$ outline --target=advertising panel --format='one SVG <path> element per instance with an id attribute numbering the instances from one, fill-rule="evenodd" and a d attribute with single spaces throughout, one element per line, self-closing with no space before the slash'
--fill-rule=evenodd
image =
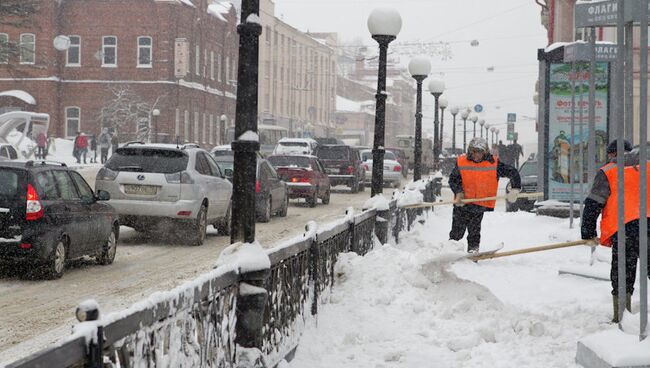
<path id="1" fill-rule="evenodd" d="M 547 156 L 548 164 L 548 198 L 558 200 L 566 201 L 570 199 L 569 164 L 573 165 L 574 184 L 580 180 L 579 168 L 580 148 L 584 152 L 583 173 L 583 182 L 587 182 L 587 152 L 589 140 L 589 105 L 588 101 L 589 87 L 589 63 L 575 63 L 575 74 L 571 70 L 571 63 L 554 63 L 550 65 L 549 85 L 549 119 Z M 596 168 L 604 165 L 606 161 L 609 80 L 608 75 L 608 63 L 600 62 L 596 66 L 595 135 Z M 571 143 L 572 80 L 576 80 L 576 95 L 575 124 L 572 148 Z M 575 199 L 580 195 L 579 186 L 575 185 L 574 190 Z M 580 127 L 581 123 L 584 135 L 580 136 Z M 583 121 L 580 121 L 580 109 L 582 110 Z M 569 152 L 573 153 L 570 161 Z M 583 190 L 588 191 L 587 184 Z"/>

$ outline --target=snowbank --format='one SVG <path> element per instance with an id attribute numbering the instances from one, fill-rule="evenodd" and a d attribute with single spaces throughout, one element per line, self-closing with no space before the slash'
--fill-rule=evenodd
<path id="1" fill-rule="evenodd" d="M 390 208 L 390 204 L 388 200 L 381 194 L 379 194 L 372 197 L 366 201 L 362 207 L 362 209 L 366 210 L 367 209 L 374 209 L 378 211 L 388 211 Z"/>
<path id="2" fill-rule="evenodd" d="M 397 202 L 397 207 L 404 207 L 419 204 L 424 202 L 424 196 L 420 190 L 413 190 L 406 188 L 400 196 Z"/>
<path id="3" fill-rule="evenodd" d="M 216 267 L 231 265 L 236 265 L 241 273 L 253 272 L 270 268 L 271 265 L 270 260 L 265 249 L 257 242 L 253 243 L 235 243 L 223 249 L 217 260 Z"/>

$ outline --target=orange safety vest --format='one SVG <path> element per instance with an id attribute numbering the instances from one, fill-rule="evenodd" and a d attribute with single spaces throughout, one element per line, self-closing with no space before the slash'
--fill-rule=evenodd
<path id="1" fill-rule="evenodd" d="M 601 169 L 607 177 L 610 189 L 610 195 L 605 204 L 603 209 L 600 227 L 601 234 L 600 239 L 601 244 L 607 246 L 611 246 L 611 237 L 618 232 L 618 207 L 617 203 L 618 195 L 617 191 L 618 179 L 618 171 L 615 163 L 611 163 L 606 165 Z M 640 218 L 639 210 L 640 198 L 640 172 L 638 166 L 628 166 L 624 168 L 624 190 L 625 194 L 624 203 L 624 210 L 625 214 L 624 219 L 625 224 Z M 646 188 L 649 199 L 650 197 L 650 176 Z M 647 217 L 650 217 L 650 208 L 648 208 Z"/>
<path id="2" fill-rule="evenodd" d="M 462 155 L 457 158 L 458 168 L 461 176 L 464 195 L 466 199 L 484 198 L 496 196 L 498 188 L 497 166 L 499 162 L 496 158 L 493 163 L 485 160 L 479 163 L 474 162 L 468 159 L 466 155 Z M 473 202 L 471 203 L 492 209 L 495 208 L 496 200 L 488 200 L 490 201 Z"/>

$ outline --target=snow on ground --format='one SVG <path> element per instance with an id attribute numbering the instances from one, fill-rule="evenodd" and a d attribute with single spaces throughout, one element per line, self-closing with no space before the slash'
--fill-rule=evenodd
<path id="1" fill-rule="evenodd" d="M 466 246 L 465 241 L 457 242 L 447 240 L 451 224 L 451 208 L 439 206 L 424 225 L 417 225 L 412 233 L 405 235 L 400 245 L 383 245 L 362 258 L 352 253 L 343 255 L 337 265 L 338 277 L 329 302 L 319 309 L 317 320 L 310 322 L 298 348 L 296 358 L 285 366 L 296 367 L 380 368 L 387 367 L 578 367 L 574 362 L 577 342 L 582 336 L 612 328 L 610 282 L 558 274 L 558 267 L 570 265 L 588 266 L 590 258 L 590 248 L 583 246 L 483 261 L 476 263 L 466 260 L 453 263 L 444 260 L 456 259 Z M 484 215 L 481 247 L 483 251 L 504 241 L 504 251 L 579 239 L 579 228 L 568 229 L 568 220 L 544 217 L 522 212 L 515 213 L 495 212 Z M 610 269 L 607 263 L 596 263 L 595 268 Z M 638 295 L 632 308 L 638 310 Z"/>

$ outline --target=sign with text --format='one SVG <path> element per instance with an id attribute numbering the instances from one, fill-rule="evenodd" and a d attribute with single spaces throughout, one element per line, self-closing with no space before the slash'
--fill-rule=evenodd
<path id="1" fill-rule="evenodd" d="M 580 42 L 568 44 L 564 47 L 564 62 L 590 61 L 592 52 L 591 47 L 588 43 Z M 616 44 L 605 42 L 597 42 L 595 46 L 595 51 L 596 61 L 615 61 L 618 53 L 618 48 Z"/>
<path id="2" fill-rule="evenodd" d="M 174 63 L 175 77 L 178 78 L 182 78 L 186 76 L 189 71 L 190 59 L 189 42 L 183 38 L 179 38 L 175 40 L 175 47 L 174 51 L 175 55 Z"/>
<path id="3" fill-rule="evenodd" d="M 575 28 L 616 26 L 618 19 L 618 0 L 607 0 L 588 3 L 577 3 L 575 6 Z M 624 17 L 626 22 L 639 22 L 642 12 L 644 2 L 639 0 L 625 0 L 624 11 Z M 648 6 L 650 10 L 650 5 Z"/>
<path id="4" fill-rule="evenodd" d="M 548 160 L 548 198 L 558 200 L 570 200 L 570 188 L 569 165 L 573 166 L 574 182 L 578 182 L 581 176 L 578 172 L 580 152 L 581 148 L 586 156 L 589 142 L 588 113 L 589 106 L 588 99 L 589 63 L 576 63 L 574 73 L 570 63 L 555 63 L 550 65 L 549 71 L 548 130 L 548 142 L 546 160 Z M 602 166 L 606 160 L 607 132 L 607 119 L 609 84 L 608 64 L 600 61 L 596 66 L 595 125 L 596 130 L 595 134 L 597 167 Z M 575 120 L 574 130 L 575 134 L 571 138 L 572 96 L 572 81 L 576 81 L 576 104 L 574 116 Z M 579 196 L 579 186 L 574 187 L 574 196 Z M 582 109 L 583 120 L 580 121 L 580 109 Z M 581 124 L 584 135 L 579 134 Z M 588 165 L 583 165 L 586 171 Z M 587 192 L 588 186 L 583 186 Z M 587 174 L 585 170 L 583 177 Z"/>

